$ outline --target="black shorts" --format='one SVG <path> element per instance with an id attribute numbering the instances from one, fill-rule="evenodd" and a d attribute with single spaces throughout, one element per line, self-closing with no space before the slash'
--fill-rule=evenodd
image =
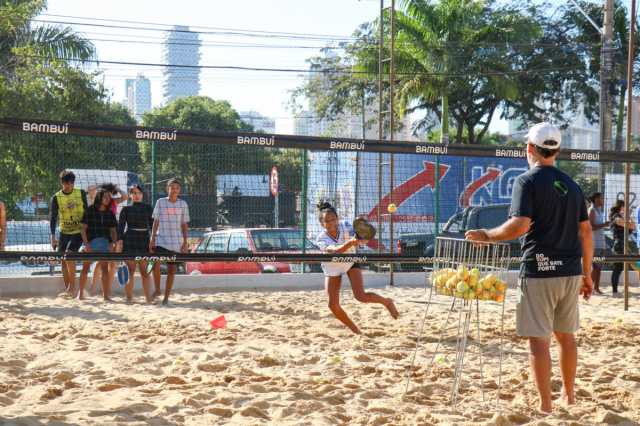
<path id="1" fill-rule="evenodd" d="M 156 254 L 160 256 L 171 256 L 179 253 L 165 248 L 160 246 L 156 246 L 154 254 Z M 167 261 L 166 263 L 169 265 L 173 264 L 174 265 L 179 265 L 183 262 L 174 261 L 176 262 Z"/>
<path id="2" fill-rule="evenodd" d="M 80 233 L 76 234 L 69 234 L 59 233 L 57 252 L 78 252 L 83 244 L 82 237 Z"/>
<path id="3" fill-rule="evenodd" d="M 359 263 L 354 263 L 349 270 L 357 269 L 361 269 L 361 267 Z"/>
<path id="4" fill-rule="evenodd" d="M 138 231 L 128 230 L 125 234 L 123 240 L 123 253 L 147 253 L 149 250 L 149 245 L 150 237 L 148 231 Z"/>

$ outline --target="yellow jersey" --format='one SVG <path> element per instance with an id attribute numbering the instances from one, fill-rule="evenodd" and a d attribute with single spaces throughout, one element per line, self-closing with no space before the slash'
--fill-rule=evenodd
<path id="1" fill-rule="evenodd" d="M 61 233 L 68 234 L 79 234 L 82 228 L 81 221 L 83 217 L 85 208 L 81 189 L 74 188 L 71 193 L 66 194 L 61 190 L 54 195 L 57 202 L 58 210 L 58 217 Z"/>

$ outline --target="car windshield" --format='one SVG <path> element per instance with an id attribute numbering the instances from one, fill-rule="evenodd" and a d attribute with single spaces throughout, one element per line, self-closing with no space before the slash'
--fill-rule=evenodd
<path id="1" fill-rule="evenodd" d="M 18 245 L 27 245 L 50 244 L 50 239 L 49 224 L 45 222 L 9 222 L 7 225 L 7 239 L 6 244 L 7 246 Z"/>
<path id="2" fill-rule="evenodd" d="M 257 251 L 277 251 L 298 250 L 302 250 L 302 232 L 294 229 L 265 229 L 263 230 L 254 230 L 250 232 Z M 307 239 L 305 241 L 306 249 L 317 249 L 317 247 Z"/>

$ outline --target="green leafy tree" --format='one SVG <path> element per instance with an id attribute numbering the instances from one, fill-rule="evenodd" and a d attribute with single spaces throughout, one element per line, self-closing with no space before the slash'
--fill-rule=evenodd
<path id="1" fill-rule="evenodd" d="M 585 90 L 593 90 L 584 82 L 585 78 L 584 54 L 571 42 L 571 36 L 557 28 L 557 23 L 543 6 L 535 6 L 528 2 L 509 2 L 457 0 L 407 0 L 400 2 L 400 10 L 396 12 L 397 31 L 395 55 L 398 116 L 414 112 L 423 112 L 425 118 L 418 122 L 415 130 L 428 130 L 442 123 L 442 132 L 447 132 L 449 121 L 455 126 L 454 141 L 458 143 L 485 143 L 490 121 L 499 114 L 506 119 L 520 118 L 529 121 L 548 118 L 567 123 L 582 101 Z M 344 56 L 332 66 L 331 61 L 312 61 L 326 66 L 324 75 L 307 80 L 303 86 L 311 102 L 323 117 L 332 118 L 348 109 L 350 104 L 345 98 L 350 92 L 336 90 L 347 78 L 339 79 L 340 85 L 326 84 L 332 71 L 352 70 L 351 79 L 364 78 L 370 83 L 376 79 L 378 67 L 378 52 L 376 46 L 379 21 L 363 24 L 353 35 L 358 40 L 346 47 Z M 389 73 L 388 62 L 383 72 Z M 321 85 L 316 79 L 325 79 Z"/>
<path id="2" fill-rule="evenodd" d="M 599 78 L 601 67 L 601 35 L 586 18 L 572 5 L 562 6 L 562 15 L 561 22 L 564 29 L 576 43 L 584 47 L 584 56 L 586 75 L 585 83 L 594 88 L 590 91 L 585 90 L 586 95 L 584 105 L 585 113 L 593 122 L 599 117 L 599 94 L 596 90 L 599 86 Z M 623 141 L 625 112 L 625 99 L 626 95 L 629 29 L 629 12 L 621 1 L 614 1 L 613 30 L 613 66 L 608 89 L 610 96 L 613 101 L 612 110 L 613 121 L 615 126 L 615 142 L 612 148 L 619 151 L 623 150 Z M 601 5 L 580 0 L 578 4 L 601 29 L 603 25 L 603 10 Z M 640 52 L 638 48 L 640 41 L 640 35 L 636 35 L 635 46 L 634 67 L 640 56 Z M 639 84 L 636 79 L 635 88 Z"/>
<path id="3" fill-rule="evenodd" d="M 59 185 L 57 177 L 60 170 L 66 168 L 119 169 L 134 171 L 140 167 L 140 158 L 136 142 L 128 140 L 85 138 L 68 135 L 53 135 L 0 132 L 0 150 L 3 154 L 0 160 L 0 197 L 8 204 L 12 218 L 19 216 L 15 203 L 33 194 L 42 193 L 47 197 L 57 190 Z M 67 122 L 85 122 L 101 124 L 134 125 L 135 121 L 123 106 L 109 102 L 107 90 L 95 81 L 95 76 L 84 72 L 59 61 L 46 61 L 23 54 L 16 64 L 11 79 L 0 74 L 0 116 L 39 119 L 59 120 Z"/>
<path id="4" fill-rule="evenodd" d="M 286 188 L 290 182 L 300 179 L 301 162 L 288 149 L 282 151 L 251 146 L 235 146 L 162 142 L 156 142 L 156 151 L 158 180 L 162 181 L 173 176 L 177 176 L 184 180 L 186 192 L 203 201 L 199 220 L 210 226 L 215 225 L 216 221 L 217 175 L 228 174 L 267 175 L 274 164 L 280 165 L 281 182 Z M 203 95 L 178 99 L 163 107 L 155 109 L 143 116 L 143 125 L 151 127 L 162 127 L 206 131 L 253 131 L 252 127 L 241 120 L 238 114 L 227 101 L 214 100 Z M 146 175 L 150 175 L 151 153 L 151 142 L 139 142 L 140 150 L 147 166 Z M 156 185 L 160 193 L 164 190 L 163 185 Z M 300 188 L 298 184 L 292 189 Z M 300 157 L 301 151 L 297 150 Z"/>
<path id="5" fill-rule="evenodd" d="M 0 73 L 9 78 L 13 74 L 19 61 L 19 55 L 27 54 L 46 60 L 52 60 L 58 58 L 72 59 L 81 61 L 95 59 L 96 53 L 94 46 L 91 42 L 75 33 L 71 27 L 44 25 L 33 26 L 30 21 L 46 9 L 46 0 L 0 0 Z M 26 51 L 20 49 L 25 47 L 30 48 Z"/>
<path id="6" fill-rule="evenodd" d="M 204 144 L 177 144 L 169 142 L 157 142 L 158 173 L 160 177 L 169 177 L 175 175 L 181 177 L 191 192 L 201 194 L 216 194 L 215 178 L 218 173 L 235 173 L 245 169 L 245 173 L 256 172 L 254 167 L 247 163 L 247 159 L 256 158 L 255 150 L 250 147 L 223 146 Z M 203 96 L 196 96 L 178 99 L 162 107 L 154 109 L 143 116 L 143 125 L 151 127 L 166 127 L 182 129 L 206 131 L 252 131 L 251 126 L 243 122 L 238 114 L 227 101 L 219 101 Z M 140 142 L 140 149 L 146 163 L 151 164 L 151 142 Z M 264 165 L 263 172 L 268 166 Z"/>

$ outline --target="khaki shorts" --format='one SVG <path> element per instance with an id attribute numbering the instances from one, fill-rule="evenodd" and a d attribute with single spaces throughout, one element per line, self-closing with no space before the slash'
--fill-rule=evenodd
<path id="1" fill-rule="evenodd" d="M 519 285 L 519 298 L 516 310 L 516 328 L 518 336 L 527 337 L 549 337 L 553 332 L 574 333 L 579 329 L 579 310 L 578 305 L 579 293 L 582 286 L 582 276 L 570 276 L 566 277 L 538 278 L 521 278 Z"/>

